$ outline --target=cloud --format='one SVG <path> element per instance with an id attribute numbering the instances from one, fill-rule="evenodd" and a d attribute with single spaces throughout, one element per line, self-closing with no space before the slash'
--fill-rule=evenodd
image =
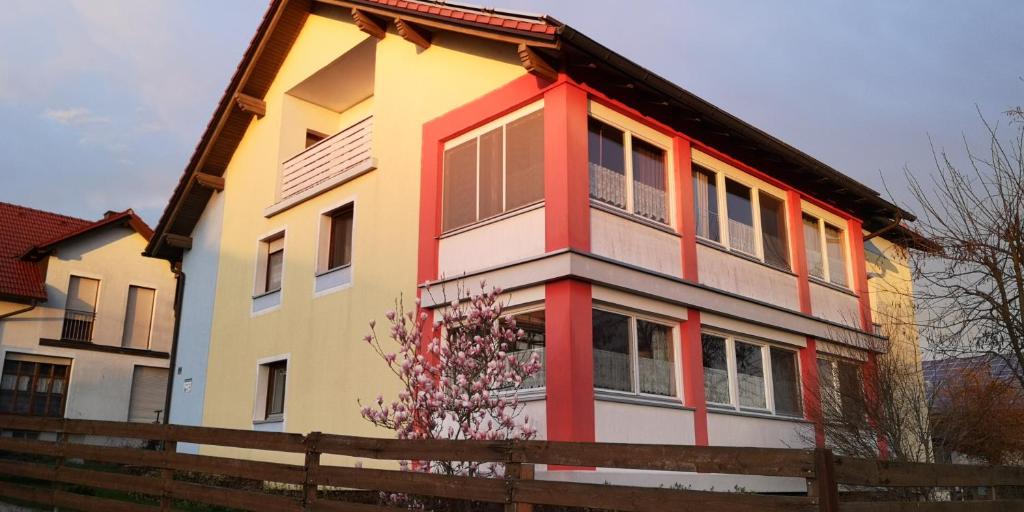
<path id="1" fill-rule="evenodd" d="M 82 107 L 72 107 L 74 108 L 56 109 L 48 109 L 43 112 L 42 116 L 47 119 L 51 120 L 63 125 L 76 126 L 95 124 L 102 124 L 109 123 L 110 119 L 106 117 L 95 115 L 90 109 Z"/>

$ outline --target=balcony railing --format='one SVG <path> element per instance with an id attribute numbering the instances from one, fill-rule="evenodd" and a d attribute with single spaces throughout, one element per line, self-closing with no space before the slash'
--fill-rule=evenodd
<path id="1" fill-rule="evenodd" d="M 304 151 L 284 162 L 281 177 L 281 192 L 280 201 L 285 201 L 313 190 L 331 180 L 347 173 L 355 173 L 372 162 L 372 115 L 311 146 Z"/>
<path id="2" fill-rule="evenodd" d="M 92 342 L 93 328 L 96 316 L 95 312 L 66 309 L 62 329 L 61 339 L 73 341 Z"/>

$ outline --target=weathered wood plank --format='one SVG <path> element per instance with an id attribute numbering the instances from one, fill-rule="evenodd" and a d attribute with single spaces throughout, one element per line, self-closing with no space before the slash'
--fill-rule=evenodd
<path id="1" fill-rule="evenodd" d="M 414 472 L 331 466 L 321 466 L 318 471 L 318 484 L 350 488 L 426 495 L 445 498 L 502 503 L 506 501 L 506 485 L 504 481 L 496 479 L 478 478 Z"/>
<path id="2" fill-rule="evenodd" d="M 177 499 L 198 502 L 232 508 L 256 511 L 265 511 L 298 512 L 302 510 L 302 504 L 297 500 L 289 497 L 258 492 L 202 485 L 178 481 L 174 481 L 168 484 L 168 494 Z"/>
<path id="3" fill-rule="evenodd" d="M 944 502 L 840 502 L 839 512 L 1024 512 L 1024 500 L 998 500 L 980 501 Z"/>
<path id="4" fill-rule="evenodd" d="M 1024 486 L 1024 468 L 1018 467 L 941 464 L 885 461 L 836 456 L 835 461 L 836 480 L 840 483 L 852 485 L 898 487 L 1005 486 Z"/>

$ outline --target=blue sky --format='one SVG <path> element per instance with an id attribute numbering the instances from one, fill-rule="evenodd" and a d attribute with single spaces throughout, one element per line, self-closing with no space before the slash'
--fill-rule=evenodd
<path id="1" fill-rule="evenodd" d="M 897 199 L 905 199 L 903 167 L 925 174 L 932 169 L 929 134 L 938 146 L 957 151 L 963 135 L 972 143 L 982 141 L 976 107 L 994 120 L 1007 108 L 1024 103 L 1024 42 L 1019 23 L 1024 17 L 1024 2 L 984 0 L 965 2 L 925 0 L 843 2 L 838 0 L 718 1 L 501 0 L 497 6 L 550 14 L 665 77 L 874 188 L 890 188 Z M 133 207 L 151 224 L 155 223 L 265 9 L 265 1 L 221 0 L 12 0 L 0 14 L 0 200 L 95 219 L 106 210 Z"/>

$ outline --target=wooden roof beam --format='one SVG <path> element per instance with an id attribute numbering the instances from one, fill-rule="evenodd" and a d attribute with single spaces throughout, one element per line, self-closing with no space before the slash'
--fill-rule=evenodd
<path id="1" fill-rule="evenodd" d="M 258 117 L 263 117 L 266 113 L 266 104 L 264 100 L 239 92 L 234 95 L 234 101 L 237 107 L 243 112 L 252 114 Z"/>
<path id="2" fill-rule="evenodd" d="M 432 37 L 431 33 L 422 27 L 401 18 L 396 18 L 394 22 L 397 31 L 402 38 L 412 43 L 425 50 L 430 46 Z"/>
<path id="3" fill-rule="evenodd" d="M 351 12 L 353 20 L 359 29 L 369 35 L 378 39 L 383 39 L 386 34 L 386 30 L 385 26 L 370 15 L 357 8 L 353 8 Z"/>
<path id="4" fill-rule="evenodd" d="M 163 244 L 168 247 L 189 250 L 192 248 L 193 241 L 191 237 L 172 233 L 165 233 L 162 237 Z"/>
<path id="5" fill-rule="evenodd" d="M 518 44 L 518 52 L 522 65 L 527 71 L 550 81 L 556 81 L 559 72 L 541 56 L 535 50 L 525 43 Z"/>
<path id="6" fill-rule="evenodd" d="M 219 176 L 201 172 L 197 172 L 191 177 L 195 185 L 219 192 L 224 190 L 225 180 L 222 176 Z"/>

